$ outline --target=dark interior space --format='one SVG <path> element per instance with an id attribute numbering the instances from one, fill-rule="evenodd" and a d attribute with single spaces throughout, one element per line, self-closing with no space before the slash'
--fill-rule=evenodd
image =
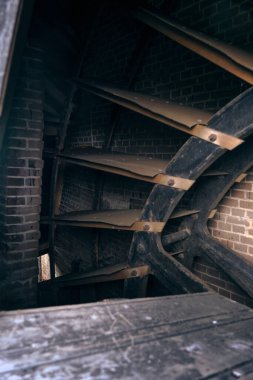
<path id="1" fill-rule="evenodd" d="M 189 29 L 211 39 L 207 44 L 223 43 L 222 48 L 237 47 L 250 55 L 252 51 L 252 6 L 250 1 L 216 1 L 211 4 L 206 1 L 102 1 L 48 1 L 37 0 L 34 4 L 20 65 L 16 70 L 16 83 L 13 102 L 10 107 L 2 159 L 11 188 L 2 191 L 3 227 L 2 251 L 3 255 L 3 289 L 8 289 L 8 297 L 3 296 L 3 308 L 58 305 L 99 301 L 105 299 L 183 294 L 212 288 L 216 292 L 247 305 L 252 306 L 251 291 L 224 266 L 197 244 L 193 234 L 202 219 L 211 236 L 224 247 L 248 263 L 252 261 L 253 243 L 251 228 L 252 209 L 251 198 L 252 182 L 251 165 L 241 166 L 242 178 L 236 182 L 231 178 L 229 184 L 217 193 L 207 217 L 202 192 L 207 188 L 217 187 L 215 181 L 223 180 L 233 165 L 234 155 L 209 160 L 209 170 L 201 169 L 198 180 L 184 157 L 184 150 L 191 138 L 180 125 L 190 112 L 195 112 L 201 125 L 251 86 L 246 73 L 240 74 L 241 67 L 233 69 L 230 61 L 222 63 L 227 50 L 217 58 L 212 58 L 213 51 L 206 53 L 203 41 L 195 48 L 190 33 L 186 44 L 182 31 Z M 145 236 L 151 237 L 161 249 L 162 256 L 151 264 L 154 247 L 146 245 Z M 178 113 L 177 120 L 168 122 L 162 108 L 170 103 Z M 171 168 L 172 179 L 164 175 L 164 164 L 176 161 L 185 169 Z M 200 162 L 199 147 L 190 151 L 192 162 Z M 164 31 L 163 16 L 171 22 L 171 35 Z M 184 270 L 189 277 L 191 285 L 181 283 Z M 146 174 L 149 162 L 159 174 Z M 163 268 L 165 259 L 171 260 L 164 277 Z M 175 268 L 180 272 L 176 278 L 170 277 Z M 31 132 L 19 130 L 26 125 Z M 177 197 L 177 207 L 170 198 Z M 6 203 L 14 209 L 6 211 Z M 182 176 L 184 184 L 176 183 Z M 214 46 L 215 55 L 220 47 Z"/>
<path id="2" fill-rule="evenodd" d="M 251 0 L 139 0 L 133 1 L 97 0 L 0 0 L 0 344 L 0 379 L 30 380 L 35 379 L 165 379 L 178 380 L 251 378 L 253 371 L 253 335 L 252 330 L 253 280 L 253 4 Z"/>

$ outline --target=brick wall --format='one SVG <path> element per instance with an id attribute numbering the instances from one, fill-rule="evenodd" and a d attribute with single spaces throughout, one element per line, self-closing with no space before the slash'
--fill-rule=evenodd
<path id="1" fill-rule="evenodd" d="M 249 86 L 244 82 L 158 33 L 154 33 L 144 52 L 141 64 L 135 76 L 132 89 L 215 112 Z M 126 85 L 128 65 L 144 26 L 129 14 L 113 7 L 102 11 L 99 25 L 90 42 L 89 54 L 83 68 L 83 77 L 97 77 L 110 82 Z M 247 0 L 216 0 L 212 2 L 205 0 L 182 0 L 175 3 L 171 15 L 186 25 L 220 39 L 237 44 L 248 49 L 252 49 L 253 39 L 253 3 Z M 150 156 L 160 158 L 170 159 L 186 140 L 187 136 L 168 127 L 147 119 L 132 112 L 122 109 L 120 115 L 111 148 L 113 150 Z M 67 142 L 69 147 L 86 145 L 96 147 L 102 147 L 111 124 L 115 108 L 110 102 L 80 91 L 76 99 L 76 109 L 69 128 Z M 104 186 L 102 198 L 102 208 L 135 208 L 142 207 L 151 187 L 140 182 L 106 174 L 104 178 Z M 96 177 L 89 171 L 69 166 L 66 170 L 61 209 L 65 211 L 93 208 L 96 193 Z M 230 219 L 230 224 L 220 218 L 227 214 L 221 211 L 227 201 L 235 202 L 238 207 L 242 207 L 242 194 L 235 193 L 235 189 L 240 190 L 242 185 L 237 185 L 230 194 L 225 197 L 216 216 L 209 225 L 214 236 L 222 239 L 234 249 L 247 250 L 247 254 L 252 254 L 249 242 L 250 228 L 244 224 L 244 233 L 238 229 L 238 219 Z M 114 231 L 104 244 L 101 240 L 100 252 L 105 249 L 104 259 L 100 257 L 101 266 L 106 261 L 106 257 L 116 257 L 120 261 L 127 256 L 129 241 L 122 232 Z M 71 243 L 72 230 L 62 232 L 58 230 L 58 245 L 64 249 L 62 242 L 67 236 Z M 71 260 L 80 255 L 80 248 L 75 251 L 75 244 L 69 243 L 72 248 Z M 90 244 L 89 256 L 95 254 L 95 244 Z M 218 269 L 214 268 L 212 279 L 219 279 Z M 163 6 L 164 1 L 152 1 L 153 5 L 159 7 Z M 243 217 L 249 217 L 250 206 L 249 201 Z M 205 266 L 199 262 L 196 271 L 202 275 L 200 268 Z M 248 202 L 251 188 L 243 195 Z M 117 241 L 121 241 L 121 256 L 118 251 Z M 229 289 L 221 286 L 224 294 Z M 217 234 L 228 234 L 226 237 Z M 67 261 L 68 253 L 64 254 Z M 248 179 L 243 183 L 248 184 Z"/>
<path id="2" fill-rule="evenodd" d="M 213 219 L 209 220 L 208 225 L 210 233 L 215 239 L 219 240 L 222 244 L 236 252 L 251 263 L 253 263 L 253 203 L 252 199 L 253 195 L 253 183 L 252 168 L 249 169 L 246 177 L 239 183 L 234 184 L 217 206 L 217 211 Z M 239 302 L 246 304 L 253 308 L 253 303 L 246 293 L 229 278 L 224 272 L 211 262 L 202 257 L 197 259 L 194 265 L 194 272 L 210 284 L 220 294 Z"/>
<path id="3" fill-rule="evenodd" d="M 244 257 L 253 260 L 253 174 L 253 169 L 250 169 L 246 177 L 241 182 L 234 185 L 232 187 L 224 197 L 219 204 L 216 215 L 214 217 L 209 223 L 209 229 L 212 235 L 219 240 L 222 244 L 235 251 L 244 255 Z"/>
<path id="4" fill-rule="evenodd" d="M 253 308 L 253 300 L 246 294 L 244 290 L 239 287 L 224 271 L 219 268 L 212 262 L 205 257 L 197 258 L 194 263 L 194 270 L 193 268 L 194 273 L 207 283 L 211 288 L 223 296 L 235 301 L 246 305 Z"/>
<path id="5" fill-rule="evenodd" d="M 37 296 L 38 262 L 37 264 L 39 230 L 39 219 L 41 199 L 40 194 L 42 166 L 43 168 L 42 155 L 43 144 L 42 140 L 43 132 L 43 69 L 42 65 L 43 53 L 39 48 L 28 46 L 25 50 L 10 112 L 1 160 L 0 213 L 0 237 L 1 267 L 0 292 L 0 302 L 1 308 L 10 309 L 36 306 Z"/>

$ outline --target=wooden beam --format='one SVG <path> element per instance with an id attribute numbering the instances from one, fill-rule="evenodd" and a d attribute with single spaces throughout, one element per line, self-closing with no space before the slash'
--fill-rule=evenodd
<path id="1" fill-rule="evenodd" d="M 98 170 L 128 177 L 147 182 L 156 183 L 184 190 L 188 190 L 193 185 L 194 181 L 186 178 L 181 178 L 169 175 L 165 171 L 167 165 L 167 161 L 142 156 L 132 155 L 115 152 L 108 152 L 98 149 L 87 149 L 80 148 L 67 151 L 63 151 L 59 156 L 66 162 Z"/>
<path id="2" fill-rule="evenodd" d="M 224 42 L 210 37 L 203 33 L 197 32 L 190 28 L 184 26 L 173 20 L 168 17 L 164 17 L 160 12 L 147 10 L 149 9 L 140 8 L 135 12 L 135 16 L 140 20 L 171 39 L 196 53 L 222 68 L 252 85 L 253 83 L 253 54 L 249 51 L 247 51 Z"/>
<path id="3" fill-rule="evenodd" d="M 209 122 L 212 116 L 207 112 L 191 107 L 179 105 L 168 100 L 162 100 L 156 97 L 127 91 L 99 83 L 80 80 L 76 80 L 80 87 L 89 92 L 118 104 L 131 110 L 170 126 L 181 131 L 219 146 L 224 149 L 232 150 L 244 141 L 239 138 L 210 127 Z"/>
<path id="4" fill-rule="evenodd" d="M 71 274 L 58 277 L 55 280 L 55 285 L 57 288 L 75 286 L 79 286 L 88 284 L 92 284 L 123 280 L 131 278 L 142 278 L 148 276 L 149 272 L 149 267 L 146 265 L 133 267 L 129 267 L 126 263 L 122 263 L 112 266 L 98 269 L 94 271 L 87 273 Z M 40 284 L 41 287 L 50 286 L 50 281 L 45 281 Z"/>

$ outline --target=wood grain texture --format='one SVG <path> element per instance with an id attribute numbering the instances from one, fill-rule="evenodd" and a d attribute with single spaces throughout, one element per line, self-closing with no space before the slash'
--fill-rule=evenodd
<path id="1" fill-rule="evenodd" d="M 253 334 L 252 329 L 253 311 L 244 306 L 237 304 L 212 293 L 183 296 L 161 297 L 153 299 L 125 300 L 92 304 L 0 313 L 1 322 L 0 341 L 0 379 L 63 379 L 195 379 L 218 378 L 226 370 L 230 376 L 225 379 L 233 379 L 232 370 L 253 372 Z"/>

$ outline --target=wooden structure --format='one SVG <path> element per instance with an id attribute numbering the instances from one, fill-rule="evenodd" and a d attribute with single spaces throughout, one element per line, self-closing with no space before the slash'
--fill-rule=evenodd
<path id="1" fill-rule="evenodd" d="M 48 296 L 49 303 L 59 305 L 64 292 L 89 285 L 121 282 L 123 299 L 92 304 L 24 310 L 0 313 L 1 331 L 0 379 L 121 379 L 216 379 L 253 378 L 253 315 L 251 310 L 213 293 L 207 285 L 191 272 L 195 257 L 204 254 L 216 263 L 253 298 L 253 276 L 252 263 L 212 239 L 207 229 L 207 220 L 213 216 L 220 200 L 231 186 L 242 179 L 253 162 L 252 138 L 253 126 L 253 88 L 245 91 L 215 114 L 177 104 L 172 101 L 134 92 L 131 87 L 136 68 L 130 71 L 125 89 L 95 80 L 82 80 L 82 65 L 87 51 L 84 45 L 68 97 L 64 94 L 48 79 L 45 84 L 51 97 L 61 98 L 65 111 L 62 117 L 46 102 L 45 112 L 54 116 L 47 123 L 46 134 L 58 137 L 57 149 L 47 152 L 53 160 L 51 178 L 49 215 L 40 222 L 48 227 L 49 239 L 41 241 L 39 255 L 49 252 L 50 259 L 51 279 L 40 283 L 40 291 Z M 85 147 L 66 150 L 66 136 L 73 109 L 73 100 L 77 90 L 86 91 L 159 122 L 166 128 L 173 127 L 190 137 L 170 161 L 112 151 L 112 143 L 119 113 L 119 108 L 101 150 Z M 55 272 L 56 230 L 60 226 L 93 230 L 99 236 L 101 230 L 110 230 L 112 234 L 120 230 L 128 231 L 132 238 L 126 262 L 82 273 L 77 271 L 57 277 Z M 253 85 L 253 58 L 251 54 L 186 28 L 156 12 L 140 8 L 133 16 L 150 27 Z M 97 172 L 96 201 L 93 209 L 60 213 L 65 163 L 91 169 Z M 101 193 L 103 189 L 104 172 L 149 183 L 153 186 L 143 208 L 101 210 Z M 147 298 L 148 279 L 153 276 L 171 296 Z M 188 208 L 183 208 L 180 200 L 194 188 L 194 192 Z M 167 227 L 171 220 L 177 220 L 177 230 L 170 231 Z M 144 33 L 136 47 L 135 54 L 145 39 Z M 210 166 L 217 162 L 215 169 Z"/>
<path id="2" fill-rule="evenodd" d="M 12 96 L 14 91 L 18 71 L 20 63 L 20 59 L 24 48 L 29 26 L 33 8 L 34 0 L 22 1 L 24 0 L 1 0 L 0 3 L 2 19 L 1 21 L 0 44 L 1 49 L 0 64 L 0 150 L 1 152 L 3 140 L 8 119 Z"/>
<path id="3" fill-rule="evenodd" d="M 61 379 L 124 379 L 128 378 L 149 379 L 173 379 L 185 378 L 189 380 L 202 379 L 251 379 L 253 375 L 253 334 L 252 330 L 253 316 L 252 310 L 212 293 L 197 294 L 134 300 L 125 300 L 105 301 L 101 303 L 50 308 L 14 312 L 0 313 L 1 324 L 0 339 L 2 349 L 1 356 L 0 376 L 2 380 L 42 378 L 46 380 Z"/>
<path id="4" fill-rule="evenodd" d="M 135 12 L 135 16 L 142 21 L 156 30 L 162 33 L 169 38 L 182 45 L 212 62 L 247 82 L 253 85 L 253 57 L 252 53 L 210 37 L 199 32 L 197 32 L 180 24 L 156 11 L 145 9 L 139 9 Z"/>
<path id="5" fill-rule="evenodd" d="M 55 230 L 58 225 L 76 226 L 86 228 L 125 230 L 134 231 L 128 258 L 128 267 L 148 266 L 150 272 L 168 289 L 176 294 L 207 291 L 207 287 L 191 272 L 194 257 L 203 250 L 242 287 L 249 295 L 253 296 L 252 277 L 252 266 L 239 255 L 226 249 L 210 237 L 206 227 L 207 219 L 212 216 L 221 197 L 233 183 L 240 180 L 244 172 L 252 163 L 251 156 L 239 153 L 249 149 L 250 144 L 243 141 L 253 132 L 253 92 L 252 88 L 244 92 L 214 115 L 204 111 L 174 103 L 169 100 L 138 93 L 96 80 L 84 80 L 79 78 L 84 57 L 82 53 L 64 116 L 57 150 L 49 153 L 54 159 L 51 185 L 50 216 L 41 222 L 49 224 L 49 239 L 48 244 L 51 263 L 52 287 L 60 280 L 55 281 Z M 103 150 L 86 147 L 69 150 L 65 148 L 65 139 L 72 110 L 72 101 L 77 87 L 164 124 L 182 131 L 191 136 L 170 161 L 153 159 L 110 151 L 111 145 L 117 122 L 113 123 L 105 142 Z M 134 14 L 138 19 L 170 38 L 248 82 L 252 84 L 253 58 L 251 54 L 219 41 L 215 40 L 180 25 L 149 9 L 139 9 Z M 63 169 L 66 163 L 96 170 L 100 175 L 97 185 L 97 203 L 93 210 L 81 210 L 59 215 L 63 182 Z M 103 171 L 155 184 L 142 210 L 100 210 L 100 194 L 103 187 Z M 186 192 L 194 186 L 196 194 L 188 210 L 178 208 L 178 204 Z M 125 295 L 134 297 L 138 292 L 138 279 L 125 277 Z M 180 219 L 178 231 L 163 236 L 164 227 L 169 220 L 176 217 Z M 210 166 L 226 153 L 229 158 L 235 155 L 237 164 L 231 168 L 228 159 L 217 165 L 215 170 L 210 170 Z M 183 261 L 177 260 L 177 254 L 184 253 Z M 207 185 L 209 193 L 210 202 L 206 203 Z M 198 178 L 207 177 L 204 185 Z M 227 151 L 232 151 L 229 157 Z M 144 285 L 140 282 L 141 290 Z"/>

